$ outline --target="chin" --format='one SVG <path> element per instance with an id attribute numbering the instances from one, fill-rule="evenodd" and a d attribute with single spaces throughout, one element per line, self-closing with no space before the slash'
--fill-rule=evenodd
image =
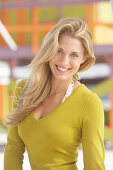
<path id="1" fill-rule="evenodd" d="M 63 81 L 61 80 L 67 80 L 71 79 L 71 77 L 61 76 L 54 76 L 54 80 L 55 79 Z"/>

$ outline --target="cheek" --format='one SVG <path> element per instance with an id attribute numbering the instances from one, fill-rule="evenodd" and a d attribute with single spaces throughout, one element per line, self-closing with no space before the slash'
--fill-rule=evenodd
<path id="1" fill-rule="evenodd" d="M 50 59 L 49 64 L 50 69 L 51 68 L 52 62 Z"/>
<path id="2" fill-rule="evenodd" d="M 53 63 L 58 59 L 56 58 L 58 57 L 54 56 L 50 59 L 49 63 Z"/>
<path id="3" fill-rule="evenodd" d="M 51 68 L 55 62 L 55 58 L 53 57 L 49 62 L 49 67 Z"/>
<path id="4" fill-rule="evenodd" d="M 72 63 L 74 67 L 76 67 L 80 66 L 80 61 L 76 60 L 77 61 L 73 61 Z"/>

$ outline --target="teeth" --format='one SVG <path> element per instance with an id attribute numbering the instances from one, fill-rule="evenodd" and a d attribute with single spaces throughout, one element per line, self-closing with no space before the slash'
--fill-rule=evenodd
<path id="1" fill-rule="evenodd" d="M 57 66 L 59 70 L 63 71 L 67 71 L 69 69 L 64 69 L 58 66 Z"/>

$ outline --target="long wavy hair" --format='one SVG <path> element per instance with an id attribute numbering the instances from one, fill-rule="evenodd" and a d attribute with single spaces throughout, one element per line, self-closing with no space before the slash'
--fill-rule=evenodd
<path id="1" fill-rule="evenodd" d="M 59 38 L 62 34 L 67 34 L 73 38 L 76 38 L 80 40 L 84 48 L 85 54 L 87 57 L 85 61 L 80 66 L 78 72 L 82 72 L 86 70 L 92 66 L 95 62 L 95 55 L 94 57 L 92 38 L 87 26 L 85 22 L 82 19 L 70 17 L 68 18 L 64 18 L 59 21 L 47 34 L 44 39 L 43 43 L 40 49 L 37 54 L 32 61 L 28 66 L 31 71 L 30 76 L 24 82 L 21 87 L 18 87 L 21 89 L 15 88 L 20 91 L 20 93 L 17 97 L 15 91 L 14 103 L 16 103 L 15 107 L 13 109 L 12 114 L 9 114 L 4 122 L 5 125 L 10 126 L 15 126 L 29 115 L 31 111 L 37 107 L 49 94 L 51 89 L 51 71 L 49 65 L 49 61 L 55 54 L 58 48 L 58 44 Z"/>

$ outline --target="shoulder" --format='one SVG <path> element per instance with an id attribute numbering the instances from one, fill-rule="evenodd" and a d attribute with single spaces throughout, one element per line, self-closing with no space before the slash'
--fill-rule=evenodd
<path id="1" fill-rule="evenodd" d="M 84 95 L 87 95 L 87 99 L 86 102 L 85 107 L 88 107 L 90 110 L 91 106 L 92 108 L 100 106 L 103 106 L 101 99 L 95 92 L 91 91 L 91 89 L 88 89 L 85 85 L 84 90 Z"/>
<path id="2" fill-rule="evenodd" d="M 99 96 L 95 93 L 90 90 L 89 97 L 88 95 L 87 100 L 86 102 L 83 110 L 83 114 L 84 120 L 89 120 L 93 119 L 91 120 L 95 122 L 103 121 L 104 117 L 104 111 L 103 104 Z"/>
<path id="3" fill-rule="evenodd" d="M 18 95 L 20 94 L 22 90 L 25 86 L 27 82 L 27 79 L 23 79 L 19 81 L 18 81 L 15 88 L 15 94 Z"/>
<path id="4" fill-rule="evenodd" d="M 75 93 L 73 94 L 77 94 L 72 96 L 77 97 L 77 100 L 79 100 L 83 106 L 84 105 L 87 109 L 87 107 L 92 106 L 102 105 L 102 102 L 98 95 L 86 86 L 86 85 L 80 83 L 78 84 L 77 85 L 75 89 Z"/>
<path id="5" fill-rule="evenodd" d="M 27 79 L 23 79 L 21 80 L 18 82 L 17 82 L 14 92 L 14 97 L 13 104 L 13 108 L 16 108 L 18 103 L 18 99 L 22 92 L 22 89 L 23 91 L 25 84 L 26 86 Z"/>
<path id="6" fill-rule="evenodd" d="M 89 95 L 87 101 L 87 106 L 92 106 L 103 105 L 101 99 L 97 94 L 93 92 L 89 89 L 90 93 L 89 91 Z"/>
<path id="7" fill-rule="evenodd" d="M 18 81 L 16 86 L 19 87 L 24 87 L 27 81 L 27 79 L 23 79 L 19 81 Z"/>
<path id="8" fill-rule="evenodd" d="M 84 84 L 80 83 L 78 80 L 74 80 L 74 86 L 73 91 L 77 88 L 81 89 L 79 90 L 79 94 L 83 95 L 84 93 L 85 97 L 87 95 L 88 96 L 91 91 L 91 90 L 87 88 Z M 82 88 L 79 88 L 80 87 Z M 82 95 L 82 97 L 83 97 L 83 96 Z"/>
<path id="9" fill-rule="evenodd" d="M 92 112 L 89 114 L 93 113 L 94 110 L 96 112 L 97 109 L 97 113 L 98 112 L 103 110 L 103 104 L 99 96 L 94 92 L 83 84 L 82 85 L 79 91 L 79 96 L 80 100 L 83 104 L 84 105 L 83 110 L 83 112 L 88 112 L 86 113 Z"/>
<path id="10" fill-rule="evenodd" d="M 102 102 L 99 96 L 94 92 L 86 86 L 83 84 L 82 85 L 81 91 L 81 95 L 83 98 L 84 96 L 86 100 L 85 103 L 95 103 L 93 102 L 97 103 L 96 102 L 102 103 Z M 85 97 L 85 96 L 86 96 L 87 97 Z"/>

